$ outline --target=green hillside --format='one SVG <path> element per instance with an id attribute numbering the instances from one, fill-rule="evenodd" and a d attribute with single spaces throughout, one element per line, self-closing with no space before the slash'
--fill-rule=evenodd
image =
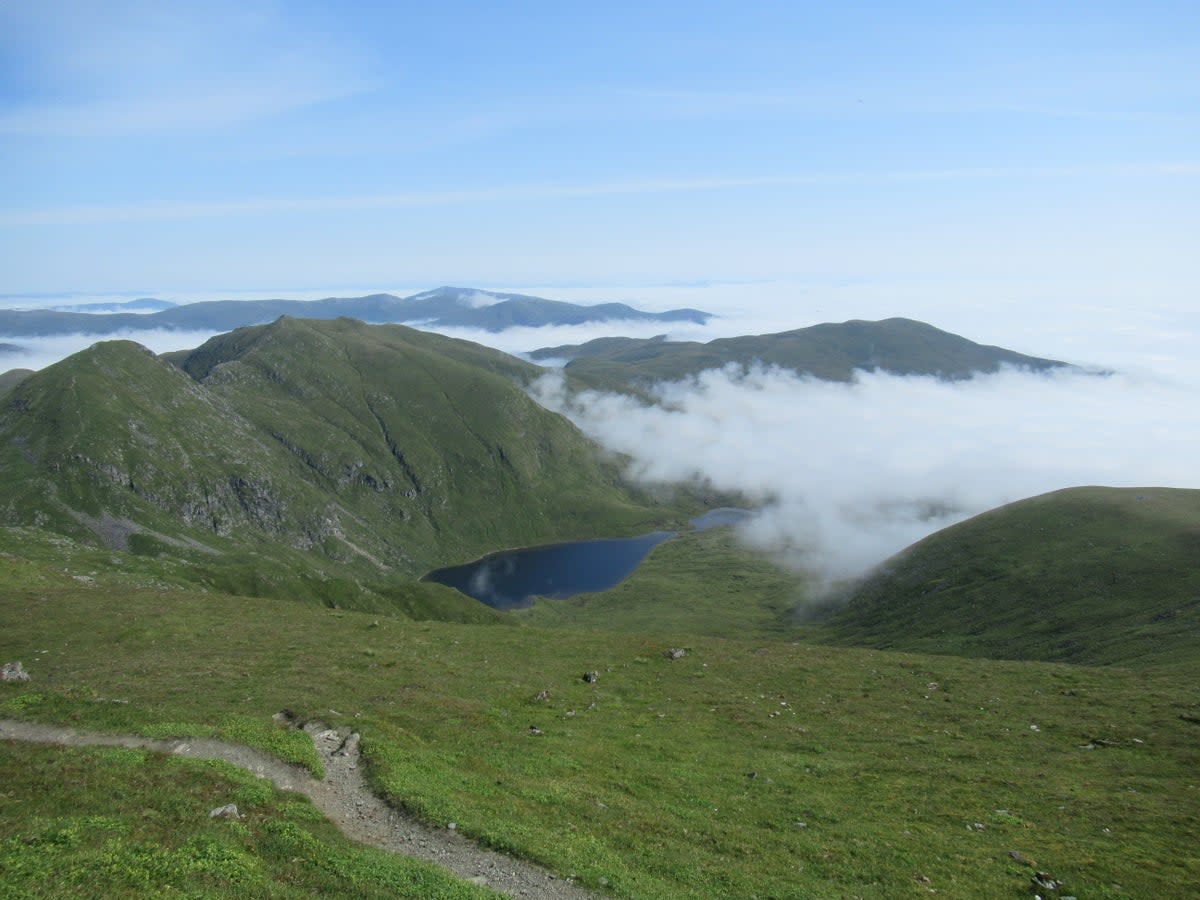
<path id="1" fill-rule="evenodd" d="M 0 520 L 10 525 L 34 526 L 122 551 L 187 560 L 205 570 L 228 573 L 209 585 L 220 589 L 280 595 L 303 576 L 311 583 L 301 592 L 329 603 L 372 605 L 380 583 L 406 582 L 427 569 L 473 558 L 501 547 L 648 529 L 680 513 L 648 504 L 621 485 L 616 464 L 602 460 L 593 445 L 565 419 L 538 406 L 517 386 L 537 368 L 487 348 L 397 326 L 369 326 L 350 320 L 319 322 L 286 319 L 220 336 L 170 364 L 131 342 L 104 342 L 25 379 L 0 402 Z M 364 598 L 346 585 L 368 579 Z"/>
<path id="2" fill-rule="evenodd" d="M 179 895 L 178 885 L 187 885 L 187 896 L 292 898 L 331 897 L 482 900 L 495 894 L 461 881 L 434 866 L 356 844 L 339 833 L 309 805 L 232 766 L 115 748 L 81 749 L 48 748 L 0 741 L 0 821 L 0 894 L 7 898 L 44 897 L 155 897 Z M 250 824 L 210 818 L 207 811 L 232 801 L 249 811 Z"/>
<path id="3" fill-rule="evenodd" d="M 276 601 L 156 589 L 117 590 L 77 581 L 78 567 L 24 563 L 10 556 L 0 568 L 0 625 L 5 659 L 23 659 L 32 681 L 0 685 L 0 715 L 150 735 L 218 735 L 305 760 L 305 748 L 270 720 L 281 709 L 361 732 L 370 781 L 385 795 L 430 822 L 543 863 L 608 896 L 645 898 L 921 896 L 1027 897 L 1034 871 L 1049 872 L 1077 897 L 1186 897 L 1200 891 L 1200 822 L 1194 784 L 1200 759 L 1195 679 L 1177 674 L 913 655 L 780 642 L 690 637 L 649 629 L 639 634 L 425 623 Z M 96 756 L 0 747 L 0 884 L 9 891 L 71 896 L 71 877 L 93 878 L 134 895 L 158 892 L 185 865 L 213 896 L 293 895 L 307 888 L 355 893 L 352 873 L 361 872 L 364 896 L 388 875 L 381 862 L 354 866 L 345 843 L 317 829 L 311 806 L 239 783 L 223 789 L 207 776 L 130 753 Z M 233 798 L 246 815 L 240 827 L 210 824 L 206 811 Z M 667 647 L 686 647 L 684 658 L 667 659 Z"/>
<path id="4" fill-rule="evenodd" d="M 535 359 L 568 359 L 565 371 L 580 386 L 609 390 L 629 390 L 654 382 L 678 379 L 731 364 L 746 368 L 755 363 L 779 367 L 826 380 L 847 381 L 855 370 L 879 370 L 899 374 L 924 374 L 955 380 L 998 370 L 1003 364 L 1041 371 L 1066 364 L 1024 355 L 998 347 L 982 345 L 918 321 L 894 318 L 875 322 L 857 320 L 826 324 L 774 334 L 717 339 L 706 343 L 665 341 L 662 337 L 646 339 L 604 338 L 584 344 L 545 348 L 530 354 Z"/>
<path id="5" fill-rule="evenodd" d="M 903 552 L 853 591 L 846 606 L 823 626 L 822 634 L 835 641 L 883 648 L 983 657 L 1129 665 L 1200 661 L 1200 491 L 1154 488 L 1124 489 L 1090 487 L 1062 490 L 1005 506 L 936 533 Z"/>
<path id="6" fill-rule="evenodd" d="M 0 397 L 17 386 L 22 381 L 34 372 L 30 369 L 13 369 L 0 373 Z"/>

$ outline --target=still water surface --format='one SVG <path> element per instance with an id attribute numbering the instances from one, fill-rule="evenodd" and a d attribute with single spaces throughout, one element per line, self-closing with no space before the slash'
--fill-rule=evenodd
<path id="1" fill-rule="evenodd" d="M 514 609 L 531 605 L 533 596 L 563 599 L 579 594 L 607 590 L 627 578 L 655 546 L 675 536 L 675 532 L 661 531 L 630 538 L 589 540 L 525 548 L 494 553 L 472 563 L 435 570 L 421 579 L 452 587 L 498 610 Z M 691 526 L 698 531 L 739 522 L 752 514 L 745 510 L 721 508 L 712 510 L 691 521 Z"/>

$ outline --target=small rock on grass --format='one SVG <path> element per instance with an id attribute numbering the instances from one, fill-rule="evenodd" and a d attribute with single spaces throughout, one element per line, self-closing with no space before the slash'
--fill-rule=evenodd
<path id="1" fill-rule="evenodd" d="M 1048 873 L 1040 872 L 1036 872 L 1031 880 L 1030 886 L 1031 890 L 1038 893 L 1045 892 L 1057 892 L 1062 885 Z"/>
<path id="2" fill-rule="evenodd" d="M 673 660 L 681 658 L 686 655 L 686 650 L 683 648 L 670 648 L 664 651 L 664 656 L 668 659 Z"/>
<path id="3" fill-rule="evenodd" d="M 0 680 L 7 682 L 26 682 L 30 680 L 30 675 L 24 668 L 22 662 L 18 661 L 3 664 L 2 668 L 0 668 Z"/>
<path id="4" fill-rule="evenodd" d="M 593 683 L 597 681 L 599 676 L 599 673 L 595 671 L 588 671 L 583 674 L 582 680 L 587 683 Z"/>
<path id="5" fill-rule="evenodd" d="M 228 804 L 211 810 L 209 814 L 211 818 L 223 818 L 240 819 L 242 817 L 237 808 L 236 804 Z"/>

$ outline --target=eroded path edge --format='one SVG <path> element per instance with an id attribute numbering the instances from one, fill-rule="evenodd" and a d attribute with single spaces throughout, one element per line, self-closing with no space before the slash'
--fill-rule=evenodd
<path id="1" fill-rule="evenodd" d="M 596 897 L 568 879 L 563 879 L 531 863 L 477 845 L 452 830 L 431 827 L 389 806 L 368 788 L 361 768 L 357 734 L 333 731 L 313 722 L 305 725 L 325 766 L 325 777 L 318 781 L 303 769 L 243 745 L 208 739 L 164 740 L 87 731 L 18 720 L 0 719 L 0 740 L 76 747 L 111 746 L 145 750 L 190 758 L 222 760 L 271 781 L 280 789 L 297 792 L 309 798 L 347 837 L 370 846 L 433 863 L 457 876 L 511 897 L 571 900 Z"/>

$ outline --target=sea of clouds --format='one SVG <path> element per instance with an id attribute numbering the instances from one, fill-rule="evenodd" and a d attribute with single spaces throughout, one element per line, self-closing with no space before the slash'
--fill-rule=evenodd
<path id="1" fill-rule="evenodd" d="M 508 289 L 583 303 L 617 300 L 649 310 L 691 305 L 720 314 L 706 325 L 631 321 L 489 332 L 451 327 L 437 330 L 516 354 L 613 335 L 693 340 L 779 331 L 826 321 L 906 315 L 979 341 L 1110 370 L 1105 376 L 1070 370 L 1041 374 L 1012 370 L 960 382 L 863 372 L 850 384 L 827 383 L 772 369 L 710 371 L 683 382 L 659 385 L 652 405 L 621 395 L 590 392 L 570 397 L 553 369 L 533 388 L 535 399 L 567 416 L 602 446 L 630 457 L 630 475 L 649 483 L 693 479 L 745 495 L 762 510 L 739 530 L 745 541 L 830 582 L 860 574 L 909 544 L 947 525 L 1002 504 L 1054 489 L 1087 484 L 1200 488 L 1200 404 L 1200 309 L 1188 298 L 1133 304 L 1124 288 L 1075 303 L 1026 301 L 1006 304 L 1000 290 L 962 290 L 966 303 L 910 289 L 855 285 L 821 290 L 792 285 L 725 285 L 634 290 L 518 288 Z M 22 352 L 0 354 L 0 368 L 41 368 L 96 341 L 83 335 L 42 339 L 0 337 L 0 343 L 19 344 Z M 111 336 L 138 341 L 157 353 L 198 346 L 211 332 L 142 331 Z M 313 292 L 313 297 L 364 291 Z"/>
<path id="2" fill-rule="evenodd" d="M 694 480 L 747 496 L 762 512 L 739 528 L 746 542 L 829 584 L 861 574 L 906 546 L 943 527 L 1002 504 L 1055 489 L 1081 485 L 1200 487 L 1195 460 L 1200 438 L 1194 383 L 1123 372 L 1100 376 L 1065 370 L 1043 375 L 1014 369 L 952 383 L 929 377 L 862 372 L 850 383 L 825 382 L 779 370 L 726 368 L 655 388 L 655 404 L 611 393 L 568 394 L 561 374 L 549 373 L 533 386 L 535 399 L 567 416 L 601 445 L 630 457 L 629 474 L 646 483 Z"/>

